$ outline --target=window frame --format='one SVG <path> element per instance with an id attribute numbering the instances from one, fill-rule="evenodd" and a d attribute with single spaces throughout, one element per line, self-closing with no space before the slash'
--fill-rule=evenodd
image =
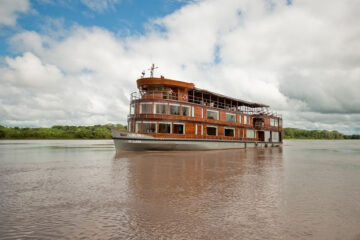
<path id="1" fill-rule="evenodd" d="M 191 116 L 191 106 L 186 105 L 182 105 L 181 108 L 181 116 L 187 116 L 187 117 Z M 184 106 L 186 108 L 188 108 L 188 115 L 184 115 L 183 112 L 184 114 L 183 110 Z"/>
<path id="2" fill-rule="evenodd" d="M 141 129 L 142 128 L 141 130 L 144 130 L 144 124 L 155 124 L 155 132 L 150 132 L 153 133 L 157 133 L 158 131 L 158 126 L 156 125 L 158 125 L 156 121 L 142 121 Z M 142 131 L 141 133 L 146 133 Z"/>
<path id="3" fill-rule="evenodd" d="M 154 108 L 154 114 L 164 114 L 168 115 L 170 110 L 169 109 L 169 104 L 167 103 L 157 102 L 153 105 L 155 105 Z M 156 109 L 157 111 L 157 105 L 166 105 L 166 113 L 157 113 Z"/>
<path id="4" fill-rule="evenodd" d="M 140 105 L 140 114 L 152 114 L 153 112 L 153 102 L 141 102 Z M 142 107 L 144 105 L 149 105 L 150 103 L 152 108 L 150 113 L 143 113 L 142 110 L 143 110 Z"/>
<path id="5" fill-rule="evenodd" d="M 180 104 L 171 104 L 170 102 L 169 107 L 169 115 L 172 115 L 181 116 L 181 109 Z M 174 106 L 179 107 L 179 114 L 172 114 L 171 111 L 171 106 Z"/>
<path id="6" fill-rule="evenodd" d="M 207 125 L 206 127 L 206 136 L 218 136 L 218 127 L 213 125 Z M 216 135 L 208 135 L 208 131 L 207 130 L 209 128 L 215 128 L 216 130 Z"/>
<path id="7" fill-rule="evenodd" d="M 158 122 L 158 127 L 157 131 L 158 129 L 157 133 L 164 134 L 172 134 L 172 129 L 173 131 L 172 126 L 172 122 Z M 170 133 L 161 133 L 159 132 L 160 126 L 160 124 L 170 124 Z"/>
<path id="8" fill-rule="evenodd" d="M 215 120 L 219 120 L 219 111 L 216 110 L 206 109 L 207 113 L 206 111 L 206 116 L 207 118 L 205 119 Z M 217 119 L 215 119 L 209 118 L 208 112 L 211 112 L 216 113 Z"/>
<path id="9" fill-rule="evenodd" d="M 184 135 L 186 131 L 185 130 L 185 123 L 175 122 L 172 124 L 172 133 L 175 134 L 182 134 L 180 133 L 174 133 L 174 129 L 175 125 L 182 125 L 183 127 L 183 131 L 182 135 Z"/>
<path id="10" fill-rule="evenodd" d="M 237 123 L 236 122 L 236 114 L 232 113 L 230 113 L 226 112 L 225 115 L 225 117 L 226 121 L 231 122 Z M 234 116 L 234 121 L 229 121 L 227 118 L 228 115 L 233 116 Z"/>
<path id="11" fill-rule="evenodd" d="M 235 135 L 235 128 L 225 127 L 224 128 L 224 136 L 229 137 L 235 137 L 236 133 Z M 225 131 L 226 129 L 233 130 L 233 136 L 227 136 L 225 135 Z"/>

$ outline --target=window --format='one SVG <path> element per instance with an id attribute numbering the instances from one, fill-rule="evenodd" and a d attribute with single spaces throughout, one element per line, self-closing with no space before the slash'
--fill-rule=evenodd
<path id="1" fill-rule="evenodd" d="M 232 122 L 236 122 L 236 114 L 226 113 L 226 121 Z"/>
<path id="2" fill-rule="evenodd" d="M 182 115 L 185 116 L 190 116 L 190 107 L 188 106 L 182 106 Z"/>
<path id="3" fill-rule="evenodd" d="M 184 124 L 180 123 L 174 123 L 173 126 L 173 133 L 176 134 L 183 134 L 185 133 Z"/>
<path id="4" fill-rule="evenodd" d="M 168 114 L 168 104 L 166 103 L 155 103 L 155 113 L 158 114 Z"/>
<path id="5" fill-rule="evenodd" d="M 244 116 L 244 124 L 247 124 L 247 116 Z"/>
<path id="6" fill-rule="evenodd" d="M 273 132 L 271 133 L 272 137 L 272 142 L 279 142 L 279 132 Z"/>
<path id="7" fill-rule="evenodd" d="M 274 126 L 274 119 L 270 119 L 270 126 Z"/>
<path id="8" fill-rule="evenodd" d="M 195 135 L 199 134 L 198 133 L 198 124 L 195 124 Z"/>
<path id="9" fill-rule="evenodd" d="M 274 119 L 274 126 L 277 127 L 278 125 L 278 119 Z"/>
<path id="10" fill-rule="evenodd" d="M 130 113 L 131 115 L 135 114 L 135 104 L 130 104 Z"/>
<path id="11" fill-rule="evenodd" d="M 219 113 L 218 111 L 208 110 L 207 111 L 207 119 L 210 119 L 219 120 Z"/>
<path id="12" fill-rule="evenodd" d="M 143 122 L 142 129 L 142 133 L 156 133 L 156 123 L 154 122 Z"/>
<path id="13" fill-rule="evenodd" d="M 141 122 L 136 122 L 135 131 L 137 133 L 141 132 L 141 128 L 140 130 L 141 126 Z"/>
<path id="14" fill-rule="evenodd" d="M 254 130 L 247 129 L 246 132 L 246 138 L 255 138 L 255 134 Z"/>
<path id="15" fill-rule="evenodd" d="M 282 127 L 282 119 L 279 119 L 279 126 Z"/>
<path id="16" fill-rule="evenodd" d="M 161 133 L 171 133 L 171 123 L 159 123 L 159 127 L 158 132 Z"/>
<path id="17" fill-rule="evenodd" d="M 180 105 L 178 105 L 170 104 L 170 114 L 175 115 L 180 115 Z"/>
<path id="18" fill-rule="evenodd" d="M 211 126 L 207 126 L 206 131 L 207 129 L 207 135 L 212 136 L 217 136 L 217 127 Z"/>
<path id="19" fill-rule="evenodd" d="M 140 113 L 144 114 L 145 113 L 149 113 L 149 114 L 153 113 L 152 108 L 152 103 L 140 103 Z"/>
<path id="20" fill-rule="evenodd" d="M 192 107 L 192 117 L 196 116 L 195 115 L 194 107 Z"/>
<path id="21" fill-rule="evenodd" d="M 204 112 L 202 107 L 201 110 L 201 118 L 204 118 Z"/>
<path id="22" fill-rule="evenodd" d="M 225 136 L 234 137 L 235 136 L 235 132 L 234 128 L 225 128 L 224 130 L 224 134 Z"/>
<path id="23" fill-rule="evenodd" d="M 242 121 L 242 115 L 239 115 L 239 123 L 243 122 Z"/>
<path id="24" fill-rule="evenodd" d="M 128 121 L 128 125 L 127 129 L 130 133 L 131 132 L 131 128 L 132 122 L 130 121 Z"/>

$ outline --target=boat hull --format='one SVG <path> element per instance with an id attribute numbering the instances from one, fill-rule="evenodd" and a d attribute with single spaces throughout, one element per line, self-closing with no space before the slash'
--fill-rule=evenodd
<path id="1" fill-rule="evenodd" d="M 279 142 L 275 143 L 271 143 L 248 141 L 224 140 L 202 139 L 191 139 L 163 138 L 156 138 L 142 134 L 126 133 L 125 131 L 113 130 L 113 138 L 115 146 L 117 150 L 136 151 L 159 150 L 163 151 L 186 150 L 205 150 L 228 149 L 234 149 L 254 147 L 272 147 L 279 146 L 282 144 Z"/>

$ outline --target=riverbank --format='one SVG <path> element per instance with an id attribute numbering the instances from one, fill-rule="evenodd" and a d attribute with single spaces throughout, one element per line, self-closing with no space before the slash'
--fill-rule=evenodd
<path id="1" fill-rule="evenodd" d="M 111 128 L 115 128 L 126 129 L 126 126 L 119 124 L 108 124 L 104 125 L 84 126 L 53 126 L 50 128 L 31 128 L 9 127 L 0 126 L 0 139 L 59 139 L 107 139 L 111 139 Z M 337 131 L 319 130 L 307 130 L 295 128 L 283 128 L 284 135 L 284 139 L 293 140 L 332 140 L 355 139 L 360 139 L 360 135 L 352 134 L 354 135 L 345 135 Z"/>

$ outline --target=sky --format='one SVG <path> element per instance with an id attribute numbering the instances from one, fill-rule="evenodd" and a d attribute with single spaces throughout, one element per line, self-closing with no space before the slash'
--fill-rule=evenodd
<path id="1" fill-rule="evenodd" d="M 136 91 L 136 79 L 154 63 L 159 67 L 155 72 L 155 76 L 163 75 L 167 78 L 195 83 L 197 87 L 242 99 L 270 105 L 272 110 L 283 115 L 284 127 L 337 130 L 347 134 L 360 133 L 360 27 L 360 1 L 356 0 L 158 0 L 151 1 L 118 0 L 0 0 L 0 126 L 47 127 L 55 125 L 90 125 L 112 123 L 126 123 L 131 92 Z"/>

